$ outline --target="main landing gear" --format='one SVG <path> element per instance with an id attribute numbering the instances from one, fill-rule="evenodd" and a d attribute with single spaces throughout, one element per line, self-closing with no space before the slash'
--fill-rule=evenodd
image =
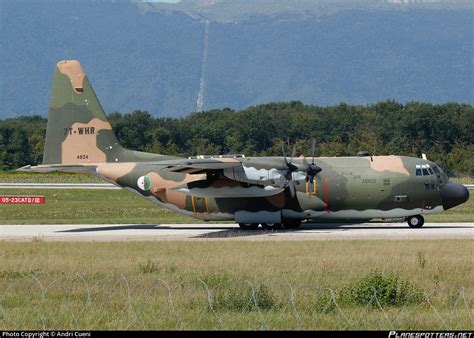
<path id="1" fill-rule="evenodd" d="M 239 223 L 240 228 L 243 230 L 257 230 L 259 226 L 259 223 Z"/>
<path id="2" fill-rule="evenodd" d="M 274 230 L 283 228 L 288 229 L 295 229 L 299 227 L 301 223 L 301 220 L 297 219 L 286 219 L 281 223 L 261 223 L 262 228 L 266 230 Z M 257 230 L 259 226 L 259 223 L 239 223 L 240 228 L 243 230 Z"/>
<path id="3" fill-rule="evenodd" d="M 272 230 L 281 229 L 282 227 L 282 223 L 261 223 L 262 228 L 265 230 Z"/>
<path id="4" fill-rule="evenodd" d="M 406 218 L 408 224 L 410 228 L 420 228 L 422 227 L 424 223 L 424 219 L 423 216 L 419 215 L 414 215 L 416 216 L 411 216 Z"/>

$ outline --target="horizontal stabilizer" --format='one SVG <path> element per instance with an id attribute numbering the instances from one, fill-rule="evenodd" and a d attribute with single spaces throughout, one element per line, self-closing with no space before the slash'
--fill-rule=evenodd
<path id="1" fill-rule="evenodd" d="M 28 165 L 15 170 L 17 171 L 24 172 L 33 172 L 44 173 L 58 171 L 62 172 L 77 173 L 81 173 L 96 174 L 96 165 L 76 165 L 54 164 L 48 165 L 42 165 L 34 166 Z"/>

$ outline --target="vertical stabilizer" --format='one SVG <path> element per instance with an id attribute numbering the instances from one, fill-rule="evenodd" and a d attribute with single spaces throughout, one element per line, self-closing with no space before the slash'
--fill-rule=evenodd
<path id="1" fill-rule="evenodd" d="M 49 110 L 46 137 L 43 160 L 43 164 L 96 163 L 108 162 L 113 149 L 120 148 L 111 126 L 80 63 L 74 60 L 58 61 L 53 79 L 53 85 Z"/>

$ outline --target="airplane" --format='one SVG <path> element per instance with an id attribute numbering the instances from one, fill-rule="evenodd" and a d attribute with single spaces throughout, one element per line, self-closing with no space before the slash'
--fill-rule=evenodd
<path id="1" fill-rule="evenodd" d="M 451 183 L 439 165 L 426 159 L 403 156 L 373 156 L 365 151 L 351 157 L 314 157 L 315 143 L 313 139 L 312 156 L 287 157 L 282 146 L 282 157 L 247 157 L 243 155 L 216 155 L 185 158 L 128 150 L 120 145 L 87 77 L 80 63 L 74 59 L 57 62 L 53 80 L 44 151 L 42 164 L 35 166 L 30 165 L 17 169 L 22 171 L 45 172 L 56 171 L 91 174 L 141 196 L 161 206 L 194 218 L 206 221 L 235 221 L 243 230 L 254 230 L 260 227 L 269 230 L 282 228 L 295 229 L 306 219 L 315 222 L 338 221 L 364 222 L 374 218 L 396 218 L 405 219 L 411 228 L 421 228 L 424 223 L 424 215 L 441 212 L 466 202 L 470 194 L 462 184 Z"/>

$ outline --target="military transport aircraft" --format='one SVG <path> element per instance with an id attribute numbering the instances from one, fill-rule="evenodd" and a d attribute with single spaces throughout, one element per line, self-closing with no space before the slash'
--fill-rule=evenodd
<path id="1" fill-rule="evenodd" d="M 188 216 L 204 220 L 234 220 L 243 229 L 256 229 L 261 225 L 264 229 L 297 228 L 303 220 L 323 221 L 334 220 L 368 220 L 374 218 L 405 218 L 411 228 L 420 228 L 424 222 L 423 215 L 441 212 L 465 202 L 470 197 L 467 189 L 461 184 L 448 182 L 448 178 L 437 164 L 425 159 L 401 156 L 371 156 L 365 152 L 353 157 L 314 157 L 315 144 L 313 140 L 313 156 L 287 159 L 283 149 L 283 157 L 252 157 L 227 155 L 199 156 L 192 158 L 181 158 L 124 149 L 118 142 L 102 108 L 79 62 L 74 60 L 66 60 L 58 63 L 55 71 L 48 119 L 43 161 L 42 165 L 22 167 L 18 170 L 39 172 L 58 171 L 92 174 L 141 196 L 164 207 Z"/>

